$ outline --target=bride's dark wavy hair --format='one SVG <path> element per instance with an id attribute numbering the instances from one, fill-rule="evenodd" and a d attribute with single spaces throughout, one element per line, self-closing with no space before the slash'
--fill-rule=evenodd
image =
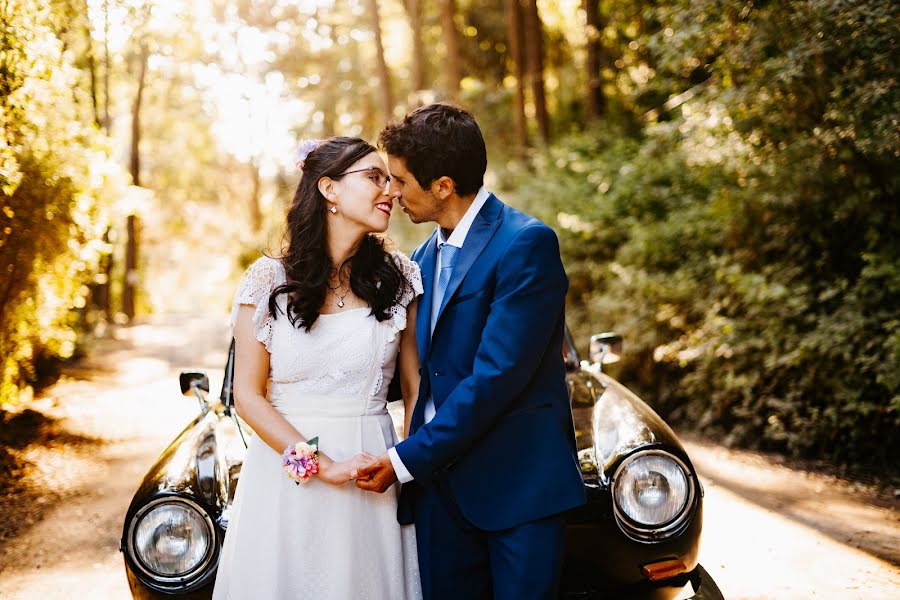
<path id="1" fill-rule="evenodd" d="M 281 294 L 288 294 L 287 313 L 292 326 L 310 330 L 317 320 L 326 297 L 330 274 L 336 266 L 328 251 L 327 238 L 327 201 L 318 188 L 318 182 L 323 177 L 340 180 L 341 174 L 357 161 L 377 150 L 363 139 L 348 137 L 333 137 L 322 142 L 309 153 L 304 162 L 302 175 L 287 215 L 287 251 L 281 259 L 286 272 L 286 282 L 276 287 L 269 297 L 269 311 L 277 320 L 278 310 L 276 299 Z M 366 234 L 356 253 L 345 261 L 350 267 L 350 287 L 355 295 L 367 302 L 378 322 L 389 318 L 391 307 L 398 303 L 402 295 L 410 284 L 397 263 L 386 251 L 383 239 L 373 234 Z"/>

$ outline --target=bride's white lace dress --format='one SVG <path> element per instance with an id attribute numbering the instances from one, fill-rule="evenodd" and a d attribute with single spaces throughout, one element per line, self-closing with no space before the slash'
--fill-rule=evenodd
<path id="1" fill-rule="evenodd" d="M 368 599 L 401 600 L 421 597 L 414 528 L 396 523 L 397 486 L 380 495 L 359 489 L 352 483 L 334 487 L 316 478 L 297 486 L 281 470 L 281 455 L 256 436 L 250 440 L 221 554 L 213 597 L 218 600 L 309 599 Z M 388 320 L 378 322 L 367 307 L 321 316 L 309 332 L 293 327 L 286 316 L 286 294 L 278 295 L 278 305 L 282 310 L 274 320 L 267 306 L 271 291 L 286 280 L 284 269 L 279 260 L 262 256 L 247 270 L 233 302 L 232 325 L 241 304 L 255 305 L 254 331 L 270 353 L 270 401 L 305 438 L 318 437 L 320 450 L 335 460 L 345 460 L 364 450 L 378 456 L 398 441 L 386 406 L 387 389 L 396 364 L 400 333 L 406 326 L 406 305 L 423 290 L 418 266 L 399 252 L 392 254 L 414 288 L 406 293 Z"/>

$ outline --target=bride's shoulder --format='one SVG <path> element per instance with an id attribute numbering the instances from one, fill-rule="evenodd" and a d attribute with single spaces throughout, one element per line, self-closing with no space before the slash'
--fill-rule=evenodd
<path id="1" fill-rule="evenodd" d="M 415 262 L 408 256 L 400 250 L 390 250 L 389 254 L 394 261 L 399 266 L 403 269 L 409 268 L 414 265 L 417 266 Z"/>
<path id="2" fill-rule="evenodd" d="M 391 250 L 390 255 L 400 269 L 410 286 L 411 296 L 405 301 L 407 302 L 417 295 L 421 294 L 423 291 L 421 271 L 418 264 L 402 252 L 398 250 Z"/>
<path id="3" fill-rule="evenodd" d="M 280 275 L 284 273 L 284 268 L 282 260 L 278 258 L 271 257 L 267 255 L 262 255 L 253 262 L 245 271 L 245 276 L 261 277 L 266 278 L 275 279 Z"/>
<path id="4" fill-rule="evenodd" d="M 263 255 L 258 258 L 246 269 L 239 287 L 243 290 L 251 289 L 256 290 L 266 289 L 270 291 L 285 281 L 285 271 L 281 259 Z"/>
<path id="5" fill-rule="evenodd" d="M 407 278 L 408 279 L 421 278 L 420 266 L 408 256 L 399 250 L 392 250 L 389 254 L 394 261 Z"/>
<path id="6" fill-rule="evenodd" d="M 257 259 L 247 268 L 235 294 L 232 306 L 231 322 L 233 328 L 237 321 L 240 305 L 248 305 L 255 306 L 253 321 L 256 339 L 265 344 L 267 350 L 271 352 L 270 345 L 272 337 L 272 324 L 273 318 L 269 311 L 269 301 L 274 289 L 285 282 L 285 272 L 281 260 L 264 255 Z"/>

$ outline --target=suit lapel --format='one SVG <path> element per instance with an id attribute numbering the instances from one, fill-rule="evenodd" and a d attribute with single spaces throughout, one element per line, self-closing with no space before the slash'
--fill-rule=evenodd
<path id="1" fill-rule="evenodd" d="M 435 325 L 435 330 L 447 304 L 455 293 L 471 266 L 483 251 L 501 223 L 500 211 L 502 204 L 492 193 L 474 220 L 461 249 L 440 305 Z M 429 314 L 429 324 L 431 315 Z"/>
<path id="2" fill-rule="evenodd" d="M 435 271 L 437 235 L 435 230 L 423 245 L 423 250 L 418 262 L 422 276 L 424 292 L 418 305 L 416 327 L 416 334 L 420 363 L 424 365 L 430 347 L 432 302 Z"/>

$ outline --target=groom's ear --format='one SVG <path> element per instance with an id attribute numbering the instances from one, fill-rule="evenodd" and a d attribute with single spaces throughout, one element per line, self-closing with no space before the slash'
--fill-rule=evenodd
<path id="1" fill-rule="evenodd" d="M 431 191 L 434 196 L 443 201 L 445 200 L 455 193 L 455 183 L 449 176 L 441 176 L 441 177 L 433 181 L 431 187 Z"/>

